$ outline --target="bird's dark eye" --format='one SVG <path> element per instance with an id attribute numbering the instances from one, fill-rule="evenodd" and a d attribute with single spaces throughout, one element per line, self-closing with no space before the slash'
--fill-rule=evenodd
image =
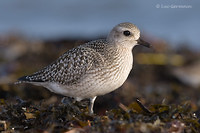
<path id="1" fill-rule="evenodd" d="M 122 33 L 126 36 L 129 36 L 131 34 L 130 31 L 127 30 Z"/>

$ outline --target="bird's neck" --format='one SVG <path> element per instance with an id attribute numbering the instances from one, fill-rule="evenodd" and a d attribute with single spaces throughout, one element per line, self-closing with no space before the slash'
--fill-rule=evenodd
<path id="1" fill-rule="evenodd" d="M 128 46 L 130 47 L 123 45 L 118 45 L 114 46 L 110 45 L 106 50 L 108 50 L 104 53 L 108 53 L 107 54 L 106 58 L 107 56 L 110 60 L 117 61 L 121 60 L 122 61 L 121 63 L 127 60 L 131 60 L 131 62 L 133 57 L 132 53 L 132 50 L 134 46 Z"/>

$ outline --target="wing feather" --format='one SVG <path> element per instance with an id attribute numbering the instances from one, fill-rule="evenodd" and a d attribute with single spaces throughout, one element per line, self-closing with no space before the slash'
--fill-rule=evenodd
<path id="1" fill-rule="evenodd" d="M 25 76 L 19 79 L 19 80 L 23 81 L 32 82 L 56 82 L 62 84 L 71 84 L 79 81 L 84 75 L 85 74 L 91 70 L 103 64 L 103 60 L 104 61 L 100 53 L 89 47 L 85 47 L 88 45 L 84 45 L 70 50 L 65 53 L 61 56 L 54 62 L 48 66 L 41 70 L 29 76 Z"/>

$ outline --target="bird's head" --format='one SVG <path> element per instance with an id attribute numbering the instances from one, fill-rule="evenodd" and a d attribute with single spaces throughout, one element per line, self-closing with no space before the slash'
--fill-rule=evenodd
<path id="1" fill-rule="evenodd" d="M 111 43 L 112 44 L 122 45 L 124 46 L 131 47 L 133 48 L 134 46 L 139 44 L 140 45 L 147 46 L 145 47 L 150 47 L 150 44 L 146 42 L 141 39 L 140 38 L 140 30 L 135 25 L 131 23 L 125 22 L 126 23 L 121 23 L 115 26 L 111 31 L 107 37 L 107 41 Z"/>

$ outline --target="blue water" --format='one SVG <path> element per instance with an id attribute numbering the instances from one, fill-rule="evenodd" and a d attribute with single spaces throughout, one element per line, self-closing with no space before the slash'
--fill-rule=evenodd
<path id="1" fill-rule="evenodd" d="M 106 35 L 111 30 L 113 26 L 121 22 L 129 21 L 137 25 L 141 29 L 142 33 L 153 38 L 160 38 L 169 42 L 172 46 L 176 46 L 181 43 L 189 43 L 194 48 L 199 48 L 200 42 L 199 36 L 200 34 L 200 0 L 153 0 L 149 1 L 145 0 L 103 0 L 99 1 L 89 0 L 61 0 L 57 1 L 49 0 L 36 0 L 32 1 L 22 0 L 0 0 L 0 36 L 12 32 L 19 33 L 31 39 L 56 39 L 65 37 L 66 38 L 83 38 L 88 39 Z"/>

